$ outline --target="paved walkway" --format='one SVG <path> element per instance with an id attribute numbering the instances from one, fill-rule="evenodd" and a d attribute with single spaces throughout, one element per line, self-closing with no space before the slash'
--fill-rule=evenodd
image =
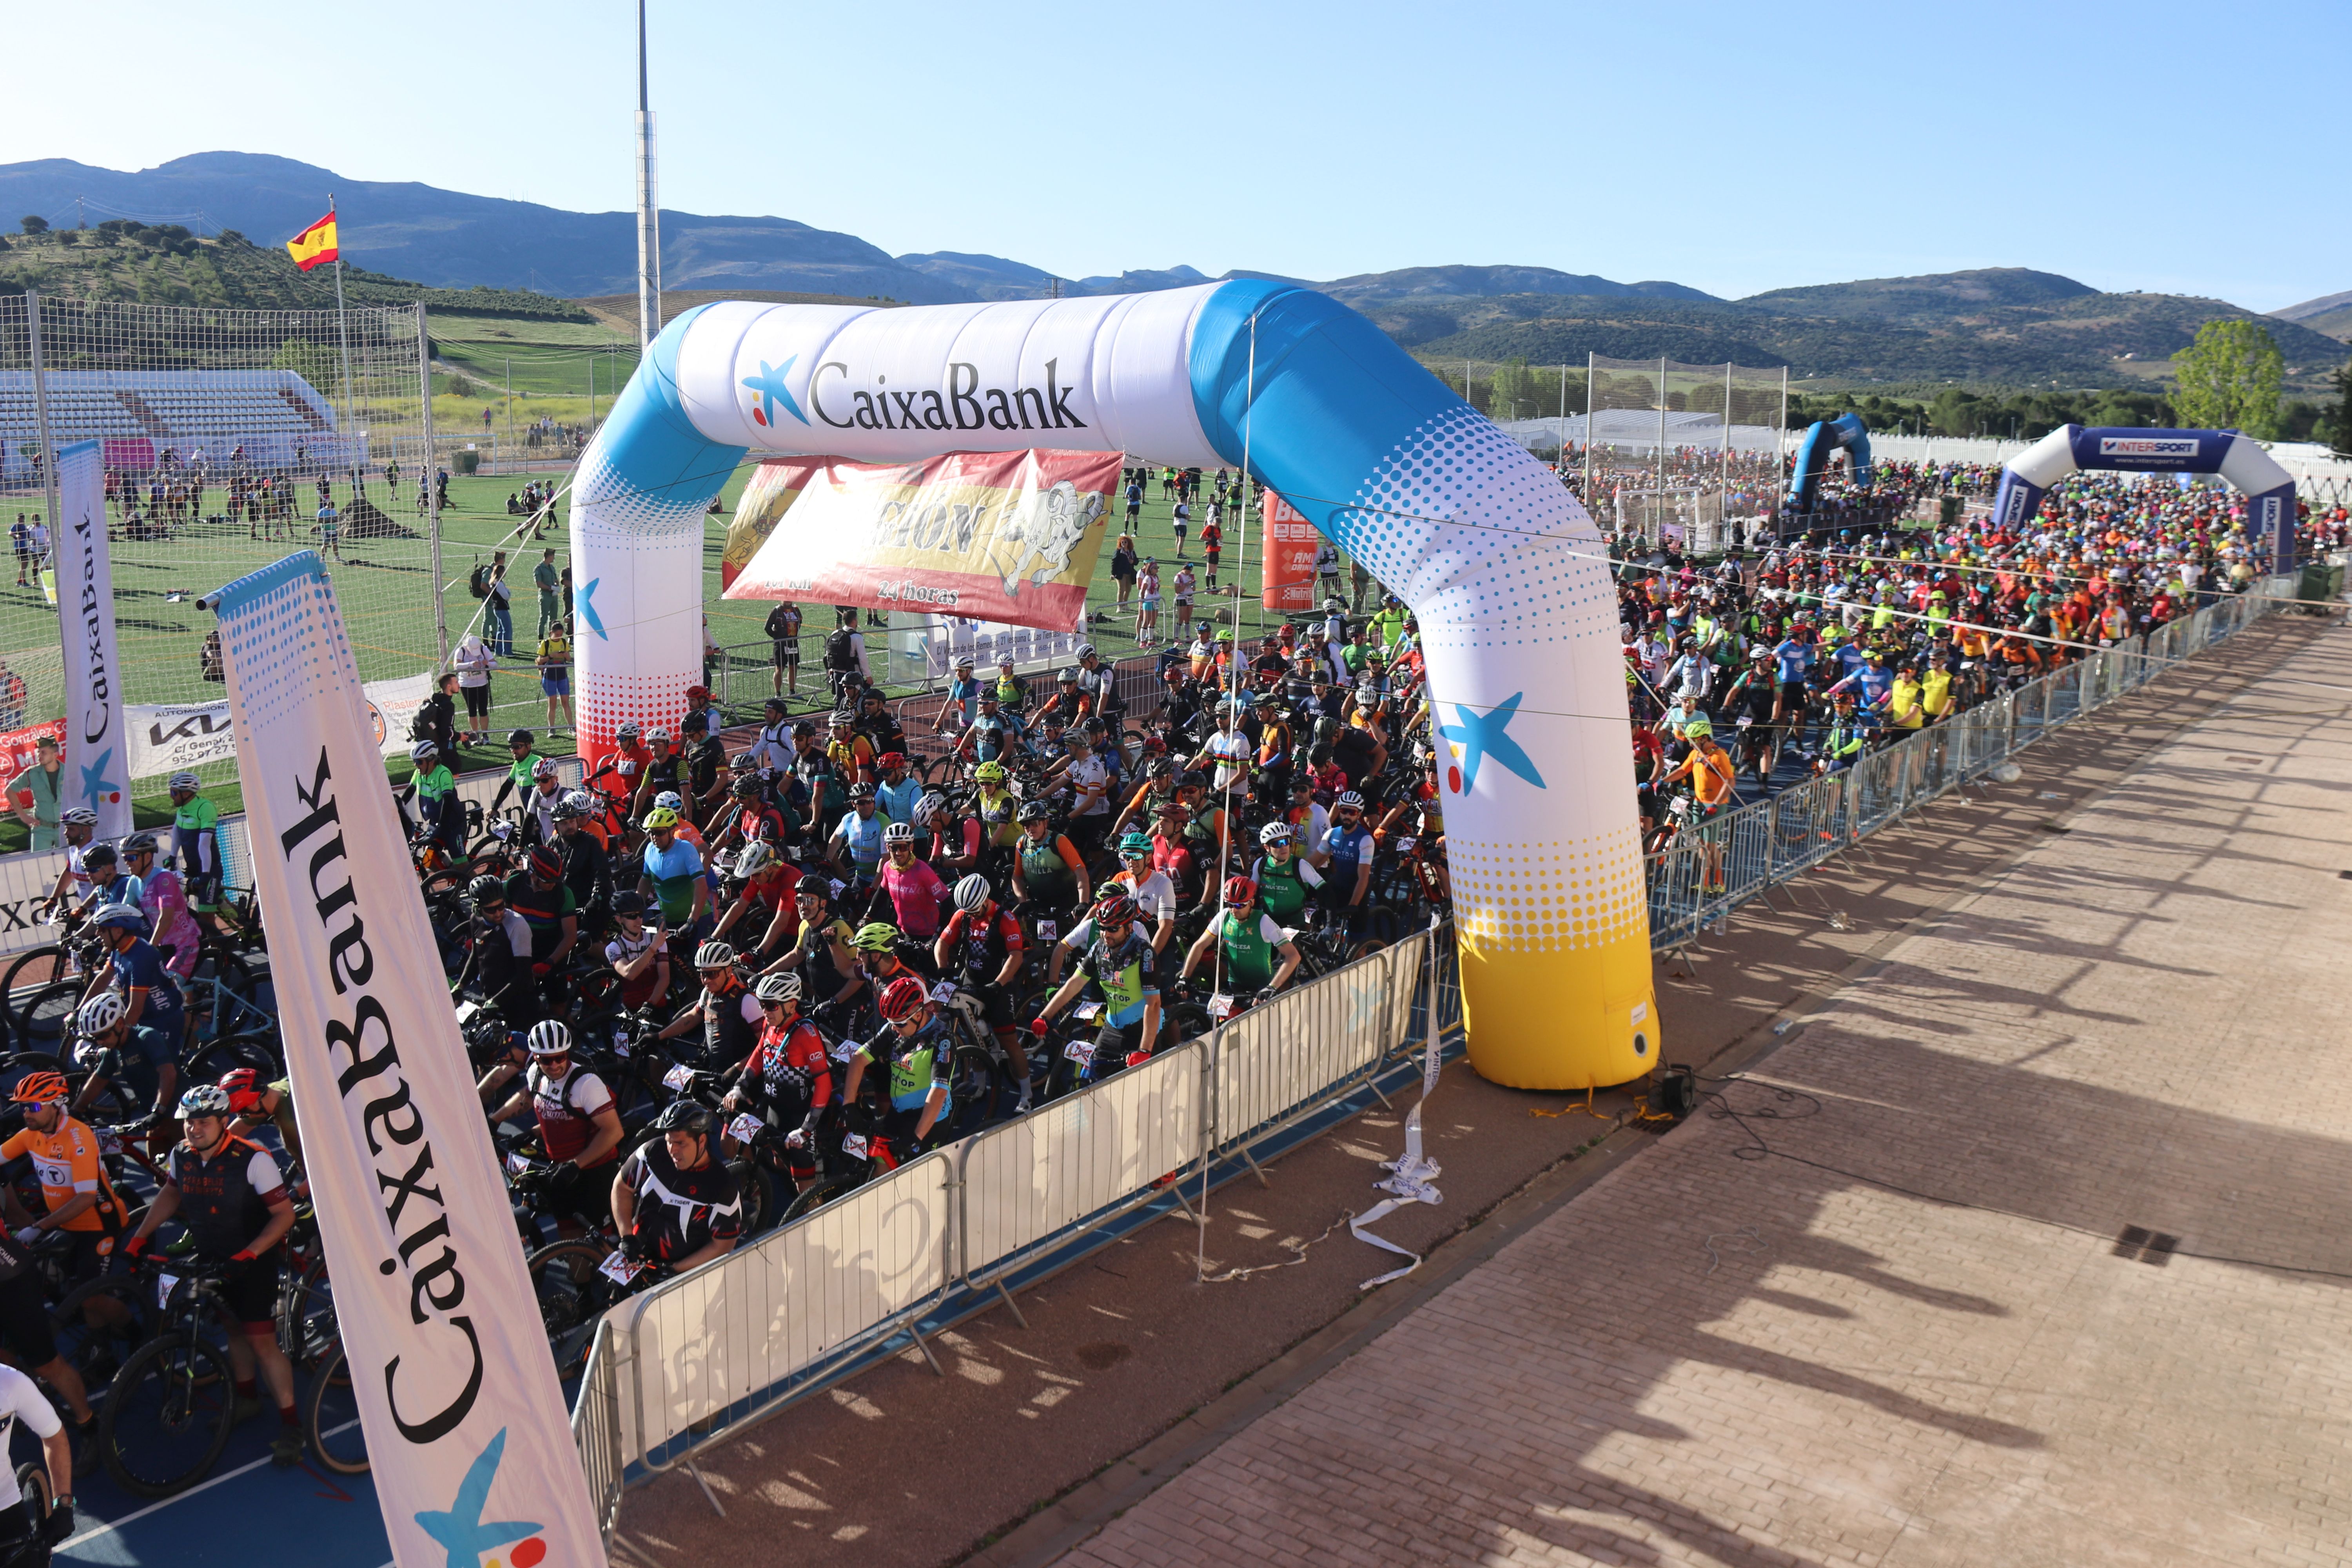
<path id="1" fill-rule="evenodd" d="M 2352 630 L 2320 637 L 2261 688 L 2177 737 L 2109 793 L 2049 825 L 2047 839 L 1808 1015 L 1741 1082 L 1712 1086 L 1738 1121 L 1703 1113 L 1669 1133 L 1346 1363 L 1210 1454 L 1067 1556 L 1070 1564 L 1511 1563 L 2039 1564 L 2352 1562 L 2352 1149 L 2342 970 L 2352 931 Z"/>

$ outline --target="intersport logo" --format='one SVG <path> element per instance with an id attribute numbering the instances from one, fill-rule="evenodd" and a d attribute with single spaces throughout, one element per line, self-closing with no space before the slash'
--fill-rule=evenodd
<path id="1" fill-rule="evenodd" d="M 2199 450 L 2200 443 L 2193 437 L 2154 438 L 2103 437 L 2100 442 L 2101 456 L 2155 458 L 2194 458 Z"/>

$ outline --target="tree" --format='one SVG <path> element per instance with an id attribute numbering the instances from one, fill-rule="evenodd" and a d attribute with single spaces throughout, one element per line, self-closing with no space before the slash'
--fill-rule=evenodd
<path id="1" fill-rule="evenodd" d="M 2339 397 L 2329 421 L 2331 446 L 2336 456 L 2352 457 L 2352 359 L 2336 368 L 2331 379 Z"/>
<path id="2" fill-rule="evenodd" d="M 2236 429 L 2261 439 L 2272 437 L 2277 421 L 2284 358 L 2266 329 L 2252 320 L 2211 320 L 2200 327 L 2191 346 L 2175 358 L 2177 387 L 2173 401 L 2180 417 L 2191 427 Z"/>
<path id="3" fill-rule="evenodd" d="M 45 218 L 36 215 L 26 215 L 20 219 L 20 226 L 25 234 L 36 236 L 47 232 L 50 226 Z"/>

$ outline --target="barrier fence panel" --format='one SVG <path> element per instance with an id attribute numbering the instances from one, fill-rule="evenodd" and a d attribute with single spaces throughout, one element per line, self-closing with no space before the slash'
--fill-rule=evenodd
<path id="1" fill-rule="evenodd" d="M 1411 1025 L 1412 1009 L 1429 937 L 1422 931 L 1244 1015 L 1213 1036 L 1214 1147 L 1220 1153 L 1248 1145 L 1276 1129 L 1295 1113 L 1326 1098 L 1332 1089 L 1375 1068 Z"/>
<path id="2" fill-rule="evenodd" d="M 958 1277 L 968 1284 L 986 1271 L 1001 1275 L 1026 1254 L 1114 1211 L 1199 1159 L 1204 1149 L 1208 1046 L 1197 1039 L 963 1142 L 957 1150 L 961 1179 Z"/>
<path id="3" fill-rule="evenodd" d="M 621 1381 L 615 1363 L 616 1350 L 610 1321 L 598 1322 L 572 1413 L 572 1427 L 598 1524 L 608 1544 L 624 1488 L 624 1462 L 621 1446 Z"/>
<path id="4" fill-rule="evenodd" d="M 947 1283 L 951 1225 L 949 1154 L 934 1152 L 710 1265 L 657 1286 L 614 1310 L 629 1353 L 634 1397 L 623 1401 L 623 1455 L 661 1469 L 656 1452 L 690 1427 L 724 1414 L 730 1405 L 765 1396 L 787 1381 L 890 1331 L 942 1293 Z"/>

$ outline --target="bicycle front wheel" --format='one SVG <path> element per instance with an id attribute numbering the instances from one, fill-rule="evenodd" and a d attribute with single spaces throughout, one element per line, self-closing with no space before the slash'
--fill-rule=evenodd
<path id="1" fill-rule="evenodd" d="M 116 1378 L 100 1412 L 100 1448 L 106 1470 L 124 1489 L 148 1499 L 172 1496 L 194 1484 L 215 1465 L 228 1438 L 234 1417 L 234 1384 L 226 1360 L 208 1346 L 173 1332 L 161 1335 L 134 1353 Z"/>
<path id="2" fill-rule="evenodd" d="M 579 1239 L 557 1242 L 530 1253 L 525 1261 L 561 1382 L 577 1376 L 585 1365 L 596 1321 L 622 1294 L 621 1289 L 599 1271 L 611 1248 L 608 1244 Z"/>
<path id="3" fill-rule="evenodd" d="M 347 1360 L 338 1342 L 313 1373 L 304 1404 L 305 1436 L 312 1451 L 331 1472 L 346 1475 L 364 1473 L 371 1468 Z"/>

